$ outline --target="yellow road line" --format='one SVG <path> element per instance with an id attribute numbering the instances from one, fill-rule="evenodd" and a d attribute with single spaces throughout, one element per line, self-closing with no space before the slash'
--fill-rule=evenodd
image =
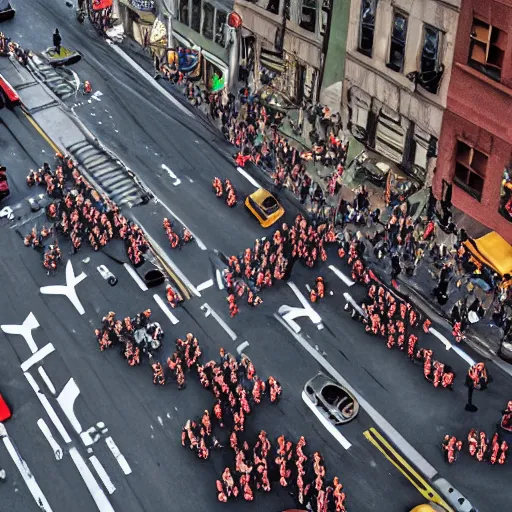
<path id="1" fill-rule="evenodd" d="M 24 110 L 23 112 L 25 116 L 31 124 L 36 130 L 50 146 L 53 150 L 54 152 L 58 153 L 62 152 L 61 151 L 56 145 L 46 134 L 39 125 L 32 117 L 32 116 L 27 113 Z"/>
<path id="2" fill-rule="evenodd" d="M 448 512 L 455 512 L 427 482 L 402 456 L 376 429 L 373 427 L 363 433 L 367 440 L 372 444 L 383 454 L 385 458 L 395 466 L 419 492 L 426 500 L 436 503 Z"/>

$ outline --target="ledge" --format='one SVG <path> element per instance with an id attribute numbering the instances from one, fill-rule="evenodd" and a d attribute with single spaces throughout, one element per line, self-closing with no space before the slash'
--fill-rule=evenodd
<path id="1" fill-rule="evenodd" d="M 488 77 L 484 74 L 474 69 L 467 65 L 458 62 L 454 64 L 457 68 L 492 87 L 496 90 L 512 98 L 512 89 L 507 86 Z"/>

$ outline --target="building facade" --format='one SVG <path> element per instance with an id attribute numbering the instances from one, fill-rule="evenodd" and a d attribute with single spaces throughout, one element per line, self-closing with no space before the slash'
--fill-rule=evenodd
<path id="1" fill-rule="evenodd" d="M 512 244 L 512 128 L 510 121 L 512 117 L 512 0 L 463 0 L 455 48 L 454 64 L 448 95 L 448 104 L 443 123 L 434 188 L 435 195 L 440 198 L 447 183 L 452 184 L 452 201 L 455 206 L 495 231 Z"/>
<path id="2" fill-rule="evenodd" d="M 208 86 L 214 75 L 228 85 L 238 73 L 238 64 L 233 65 L 233 52 L 238 59 L 238 47 L 239 43 L 236 31 L 228 27 L 228 16 L 233 10 L 234 0 L 117 0 L 125 33 L 132 37 L 144 47 L 150 47 L 155 52 L 164 55 L 166 48 L 188 48 L 200 56 L 197 76 Z M 167 32 L 170 27 L 173 40 L 167 43 Z M 172 22 L 167 21 L 170 13 Z"/>
<path id="3" fill-rule="evenodd" d="M 319 97 L 321 76 L 324 64 L 324 37 L 329 28 L 331 9 L 331 0 L 235 0 L 235 10 L 241 15 L 243 22 L 241 64 L 250 75 L 250 82 L 255 90 L 259 90 L 261 86 L 269 83 L 277 90 L 283 93 L 291 103 L 298 105 L 302 103 L 315 103 Z"/>
<path id="4" fill-rule="evenodd" d="M 351 0 L 349 21 L 343 102 L 344 106 L 344 121 L 349 128 L 353 136 L 394 163 L 421 183 L 430 185 L 436 164 L 437 146 L 441 133 L 443 114 L 446 107 L 456 34 L 461 0 Z"/>

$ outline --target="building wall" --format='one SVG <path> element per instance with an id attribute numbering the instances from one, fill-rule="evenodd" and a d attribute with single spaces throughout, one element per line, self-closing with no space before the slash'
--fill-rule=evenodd
<path id="1" fill-rule="evenodd" d="M 284 85 L 280 89 L 293 99 L 296 88 L 296 66 L 300 65 L 306 67 L 308 77 L 311 78 L 313 71 L 318 78 L 323 62 L 322 49 L 323 39 L 320 35 L 321 18 L 320 14 L 321 10 L 322 0 L 317 0 L 317 7 L 316 28 L 315 32 L 311 32 L 299 26 L 301 0 L 290 0 L 290 19 L 286 21 L 286 28 L 283 43 L 283 54 L 286 68 L 281 82 L 275 81 Z M 275 45 L 277 36 L 283 25 L 283 18 L 284 0 L 279 1 L 279 9 L 277 13 L 273 13 L 267 10 L 268 0 L 247 1 L 243 0 L 235 0 L 235 9 L 242 17 L 244 29 L 254 35 L 256 39 L 256 56 L 255 69 L 257 70 L 260 64 L 261 50 L 278 51 Z M 256 89 L 260 85 L 256 78 Z M 316 82 L 313 86 L 316 95 Z"/>
<path id="2" fill-rule="evenodd" d="M 435 158 L 426 159 L 427 146 L 436 144 L 441 132 L 442 118 L 446 103 L 452 65 L 456 30 L 458 22 L 460 0 L 377 0 L 372 57 L 360 53 L 361 17 L 362 0 L 351 0 L 347 45 L 346 76 L 344 101 L 345 111 L 344 120 L 352 127 L 356 125 L 352 132 L 357 137 L 421 179 L 430 182 L 429 172 L 435 167 Z M 426 24 L 440 30 L 438 62 L 444 64 L 444 71 L 437 93 L 433 93 L 414 83 L 407 75 L 419 71 L 425 36 L 424 31 Z M 388 68 L 394 13 L 397 9 L 407 15 L 407 27 L 403 68 L 400 73 Z M 383 111 L 396 121 L 396 129 L 400 134 L 392 150 L 386 150 L 384 143 L 379 143 L 380 136 L 379 119 Z"/>
<path id="3" fill-rule="evenodd" d="M 453 201 L 454 205 L 490 228 L 498 232 L 512 244 L 512 224 L 499 213 L 500 192 L 504 169 L 512 163 L 512 129 L 510 121 L 512 117 L 512 0 L 463 0 L 455 50 L 455 58 L 448 96 L 448 107 L 444 119 L 437 166 L 433 189 L 436 196 L 441 198 L 443 187 L 443 181 L 453 183 Z M 500 81 L 496 81 L 469 65 L 470 46 L 474 15 L 508 34 Z M 455 178 L 457 151 L 457 141 L 462 141 L 488 156 L 483 188 L 480 199 L 459 184 Z"/>

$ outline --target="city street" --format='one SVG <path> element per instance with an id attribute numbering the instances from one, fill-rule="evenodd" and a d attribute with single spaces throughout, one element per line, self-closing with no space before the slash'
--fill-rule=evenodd
<path id="1" fill-rule="evenodd" d="M 446 465 L 440 445 L 446 433 L 465 440 L 469 428 L 484 429 L 490 438 L 510 395 L 512 377 L 489 362 L 493 381 L 488 390 L 474 395 L 479 410 L 474 416 L 464 411 L 467 395 L 464 380 L 469 360 L 481 360 L 469 347 L 460 346 L 466 359 L 431 334 L 423 336 L 420 345 L 433 349 L 438 359 L 454 368 L 457 375 L 453 391 L 434 387 L 423 378 L 422 366 L 410 362 L 401 351 L 387 349 L 383 341 L 365 334 L 363 326 L 343 312 L 343 292 L 360 301 L 365 291 L 359 285 L 351 286 L 337 276 L 351 271 L 330 249 L 327 265 L 313 271 L 297 263 L 288 283 L 281 282 L 261 294 L 264 302 L 258 309 L 242 304 L 239 315 L 230 320 L 225 291 L 217 286 L 218 255 L 230 256 L 252 246 L 256 238 L 272 235 L 273 229 L 264 230 L 243 206 L 242 199 L 260 186 L 269 187 L 264 175 L 238 172 L 230 156 L 235 152 L 203 115 L 186 106 L 176 90 L 174 103 L 160 93 L 102 39 L 88 22 L 81 26 L 63 0 L 36 0 L 18 3 L 16 18 L 2 25 L 2 31 L 23 46 L 38 51 L 51 45 L 51 33 L 59 26 L 64 45 L 80 51 L 83 57 L 73 68 L 82 80 L 91 80 L 96 99 L 80 94 L 65 101 L 90 131 L 143 181 L 155 199 L 122 212 L 143 227 L 191 293 L 191 299 L 172 312 L 177 321 L 173 324 L 152 296 L 165 297 L 165 286 L 143 291 L 125 268 L 106 254 L 85 248 L 71 257 L 68 243 L 62 243 L 64 263 L 55 277 L 46 276 L 38 253 L 23 246 L 22 238 L 42 217 L 30 211 L 26 199 L 44 191 L 25 187 L 27 171 L 48 161 L 53 165 L 52 150 L 20 110 L 0 110 L 0 144 L 3 165 L 8 167 L 11 196 L 1 204 L 13 208 L 17 220 L 0 219 L 0 277 L 4 293 L 0 297 L 0 325 L 21 325 L 32 312 L 41 326 L 31 332 L 39 350 L 49 343 L 56 349 L 24 373 L 21 366 L 32 354 L 23 337 L 0 330 L 0 391 L 8 400 L 15 415 L 4 426 L 53 512 L 174 510 L 285 510 L 294 506 L 293 498 L 277 487 L 268 495 L 257 493 L 253 504 L 240 500 L 221 505 L 216 498 L 215 481 L 234 457 L 226 447 L 204 463 L 180 445 L 181 427 L 213 405 L 213 398 L 191 376 L 188 387 L 179 393 L 174 383 L 162 388 L 154 386 L 148 361 L 138 368 L 130 368 L 115 349 L 101 353 L 93 333 L 109 310 L 124 318 L 150 307 L 166 333 L 161 360 L 172 353 L 175 338 L 191 331 L 198 338 L 206 361 L 217 358 L 220 346 L 233 353 L 245 340 L 250 344 L 244 351 L 252 359 L 261 378 L 276 377 L 283 387 L 283 398 L 278 405 L 264 404 L 248 418 L 248 440 L 264 428 L 273 440 L 282 433 L 294 441 L 304 434 L 310 453 L 318 449 L 325 457 L 329 478 L 338 475 L 347 495 L 347 511 L 404 511 L 428 500 L 367 440 L 366 434 L 372 427 L 385 436 L 389 423 L 434 469 L 456 487 L 481 512 L 509 509 L 506 486 L 512 474 L 512 463 L 499 468 L 474 461 L 464 452 L 455 465 Z M 301 397 L 305 382 L 321 371 L 334 377 L 331 367 L 368 403 L 353 422 L 343 426 L 344 448 L 318 420 Z M 0 444 L 0 467 L 7 470 L 8 481 L 0 487 L 2 510 L 35 512 L 38 508 L 7 450 Z M 292 332 L 277 312 L 284 305 L 298 308 L 318 274 L 324 276 L 329 294 L 313 307 L 321 319 L 321 330 L 306 315 L 299 319 L 300 332 Z M 75 288 L 85 312 L 82 316 L 66 297 L 40 294 L 42 286 L 66 284 L 65 265 L 70 260 L 76 277 L 83 272 L 88 276 Z M 171 250 L 161 222 L 165 216 L 189 228 L 196 240 L 179 250 Z M 232 180 L 240 202 L 233 210 L 213 194 L 211 185 L 214 176 Z M 56 398 L 72 378 L 80 393 L 74 404 L 75 423 L 61 407 L 70 397 Z M 111 490 L 94 473 L 89 457 L 95 455 L 111 479 Z M 280 192 L 288 223 L 300 212 L 297 202 Z M 62 451 L 61 461 L 37 424 L 42 417 Z M 110 287 L 97 271 L 104 264 L 120 279 L 116 287 Z M 87 451 L 82 434 L 95 425 L 98 431 L 105 430 Z M 70 440 L 66 442 L 48 415 L 48 406 L 58 415 Z M 113 453 L 106 441 L 110 436 L 126 461 Z M 43 374 L 49 375 L 56 392 L 50 390 Z M 87 478 L 86 465 L 95 476 Z"/>

